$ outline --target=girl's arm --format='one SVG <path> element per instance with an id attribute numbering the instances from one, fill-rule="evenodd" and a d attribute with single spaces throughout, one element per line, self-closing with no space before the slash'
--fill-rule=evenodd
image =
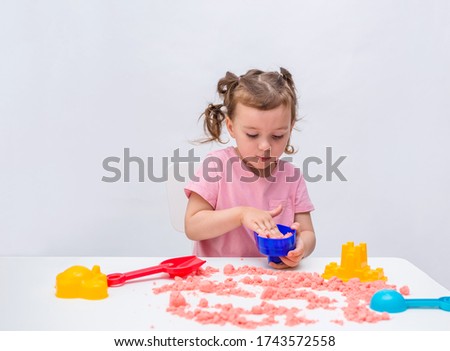
<path id="1" fill-rule="evenodd" d="M 297 241 L 296 248 L 288 253 L 286 257 L 280 257 L 283 263 L 277 264 L 270 262 L 270 265 L 275 268 L 285 268 L 294 267 L 298 265 L 301 260 L 305 257 L 309 256 L 314 250 L 316 243 L 316 238 L 312 222 L 311 216 L 309 212 L 305 213 L 299 213 L 295 214 L 295 222 L 292 224 L 291 229 L 295 229 L 297 232 Z"/>
<path id="2" fill-rule="evenodd" d="M 192 192 L 189 198 L 185 218 L 185 233 L 189 239 L 198 241 L 217 237 L 238 227 L 243 225 L 250 229 L 261 233 L 266 228 L 277 228 L 272 218 L 280 213 L 282 209 L 281 206 L 271 211 L 265 211 L 250 207 L 245 207 L 241 206 L 220 210 L 215 210 L 206 200 L 196 193 Z"/>
<path id="3" fill-rule="evenodd" d="M 240 210 L 238 207 L 217 211 L 204 199 L 196 193 L 192 192 L 189 198 L 185 218 L 185 233 L 189 239 L 198 241 L 217 237 L 241 225 Z"/>
<path id="4" fill-rule="evenodd" d="M 311 216 L 309 212 L 305 213 L 297 213 L 295 216 L 295 222 L 292 227 L 301 233 L 297 238 L 297 247 L 299 247 L 299 240 L 303 241 L 303 252 L 302 257 L 306 257 L 310 255 L 314 251 L 316 243 L 316 238 L 312 222 Z"/>

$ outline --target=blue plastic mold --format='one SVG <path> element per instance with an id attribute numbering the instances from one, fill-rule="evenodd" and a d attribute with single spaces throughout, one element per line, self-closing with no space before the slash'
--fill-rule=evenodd
<path id="1" fill-rule="evenodd" d="M 279 230 L 284 236 L 288 233 L 292 233 L 292 235 L 286 238 L 266 238 L 259 236 L 255 231 L 254 234 L 255 240 L 259 251 L 263 254 L 268 256 L 268 262 L 281 263 L 280 256 L 286 256 L 289 251 L 295 249 L 296 245 L 296 231 L 287 226 L 276 224 Z"/>

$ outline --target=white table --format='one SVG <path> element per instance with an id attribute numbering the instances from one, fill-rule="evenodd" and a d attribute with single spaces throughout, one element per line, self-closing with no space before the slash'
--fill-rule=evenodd
<path id="1" fill-rule="evenodd" d="M 0 257 L 0 330 L 121 330 L 126 331 L 163 330 L 243 330 L 232 325 L 203 325 L 194 321 L 175 316 L 167 312 L 169 293 L 154 294 L 152 289 L 171 282 L 170 278 L 163 273 L 144 278 L 139 281 L 122 286 L 108 289 L 109 297 L 103 300 L 63 299 L 55 297 L 55 279 L 57 274 L 74 265 L 81 265 L 90 268 L 95 264 L 99 265 L 103 273 L 125 272 L 158 264 L 166 258 L 160 257 L 121 257 Z M 397 330 L 450 330 L 450 312 L 438 310 L 409 310 L 405 312 L 391 315 L 391 320 L 372 324 L 366 323 L 362 324 L 346 321 L 342 326 L 329 322 L 330 318 L 321 318 L 321 314 L 330 312 L 319 310 L 308 312 L 313 313 L 320 321 L 314 324 L 286 327 L 283 322 L 269 327 L 259 328 L 257 330 Z M 369 258 L 369 265 L 373 268 L 382 267 L 388 279 L 388 283 L 400 287 L 407 284 L 412 292 L 409 298 L 449 296 L 450 292 L 408 261 L 398 258 Z M 206 258 L 207 262 L 204 266 L 211 266 L 221 269 L 217 275 L 223 277 L 222 269 L 228 262 L 235 266 L 248 265 L 268 268 L 265 258 Z M 338 257 L 324 258 L 309 257 L 296 270 L 322 273 L 326 265 L 332 261 L 339 262 Z M 239 297 L 216 297 L 222 302 L 233 301 Z M 239 298 L 246 303 L 256 303 L 251 299 Z M 189 292 L 183 293 L 189 299 Z M 215 275 L 207 279 L 217 279 Z M 333 311 L 338 314 L 343 311 Z"/>

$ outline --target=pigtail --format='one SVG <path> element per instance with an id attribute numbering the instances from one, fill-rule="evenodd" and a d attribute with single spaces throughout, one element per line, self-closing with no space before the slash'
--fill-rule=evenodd
<path id="1" fill-rule="evenodd" d="M 295 91 L 295 84 L 292 77 L 291 73 L 286 69 L 282 67 L 280 67 L 280 74 L 285 81 L 286 81 L 288 85 L 292 90 L 294 93 Z"/>
<path id="2" fill-rule="evenodd" d="M 204 118 L 204 130 L 207 137 L 199 142 L 204 143 L 213 141 L 217 141 L 220 143 L 226 143 L 221 139 L 221 135 L 223 123 L 226 117 L 225 113 L 222 110 L 223 104 L 209 104 L 202 115 L 200 115 L 199 119 Z"/>
<path id="3" fill-rule="evenodd" d="M 226 72 L 226 76 L 219 80 L 217 87 L 218 94 L 223 100 L 223 104 L 209 104 L 200 118 L 204 117 L 204 131 L 208 137 L 199 142 L 204 143 L 215 141 L 224 144 L 227 143 L 221 139 L 221 135 L 223 127 L 223 122 L 225 121 L 227 114 L 230 115 L 233 111 L 230 102 L 233 101 L 233 94 L 236 88 L 239 84 L 240 78 L 231 72 Z"/>
<path id="4" fill-rule="evenodd" d="M 232 101 L 233 95 L 234 90 L 236 89 L 240 82 L 240 77 L 231 72 L 226 72 L 226 76 L 219 80 L 219 81 L 217 85 L 217 90 L 220 96 L 223 100 L 225 106 L 229 106 L 231 101 Z M 227 111 L 228 114 L 231 114 L 231 111 Z"/>
<path id="5" fill-rule="evenodd" d="M 282 67 L 280 67 L 280 73 L 279 73 L 282 78 L 286 83 L 290 91 L 292 98 L 292 112 L 294 117 L 295 115 L 294 122 L 298 121 L 296 108 L 297 110 L 297 97 L 295 85 L 294 81 L 290 72 L 286 69 Z M 285 153 L 290 155 L 295 153 L 296 151 L 292 145 L 290 143 L 290 137 L 289 139 L 285 149 Z"/>

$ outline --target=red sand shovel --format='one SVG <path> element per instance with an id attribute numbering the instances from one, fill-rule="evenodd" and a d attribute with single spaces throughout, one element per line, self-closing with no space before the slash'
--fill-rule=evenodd
<path id="1" fill-rule="evenodd" d="M 183 257 L 173 258 L 162 261 L 159 265 L 146 268 L 125 273 L 115 273 L 107 275 L 107 279 L 108 287 L 114 287 L 123 285 L 126 281 L 162 272 L 168 273 L 170 277 L 179 276 L 185 276 L 199 269 L 206 261 L 202 260 L 195 256 L 185 256 Z"/>

